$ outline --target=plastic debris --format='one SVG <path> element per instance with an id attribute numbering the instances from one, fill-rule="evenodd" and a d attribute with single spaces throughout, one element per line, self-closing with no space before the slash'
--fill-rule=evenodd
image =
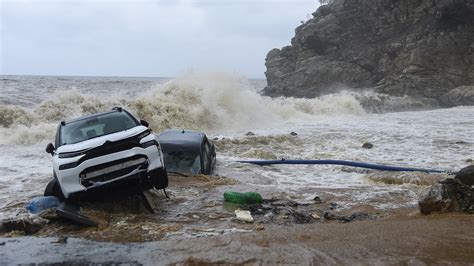
<path id="1" fill-rule="evenodd" d="M 250 211 L 242 210 L 235 210 L 236 218 L 239 220 L 247 222 L 253 222 L 254 220 L 252 216 L 251 215 Z"/>
<path id="2" fill-rule="evenodd" d="M 239 204 L 253 204 L 260 203 L 264 202 L 262 197 L 259 193 L 255 192 L 246 192 L 244 193 L 232 191 L 226 191 L 224 194 L 224 199 L 227 201 Z"/>
<path id="3" fill-rule="evenodd" d="M 60 204 L 59 199 L 53 196 L 45 196 L 43 197 L 36 197 L 31 200 L 26 206 L 26 209 L 31 213 L 36 214 L 47 209 L 54 208 L 55 208 Z"/>
<path id="4" fill-rule="evenodd" d="M 257 231 L 261 231 L 266 229 L 265 228 L 262 224 L 256 224 L 255 226 L 255 230 Z"/>

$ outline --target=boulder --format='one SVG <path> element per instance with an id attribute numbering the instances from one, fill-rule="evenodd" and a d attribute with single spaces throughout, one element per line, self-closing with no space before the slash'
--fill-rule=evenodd
<path id="1" fill-rule="evenodd" d="M 451 178 L 441 181 L 437 184 L 431 187 L 427 194 L 423 199 L 419 201 L 419 206 L 421 214 L 429 214 L 435 212 L 461 212 L 474 213 L 474 166 L 471 165 L 458 172 L 454 179 Z"/>
<path id="2" fill-rule="evenodd" d="M 309 98 L 348 89 L 357 92 L 371 91 L 378 94 L 397 97 L 397 102 L 404 97 L 415 99 L 387 108 L 377 108 L 371 111 L 418 109 L 443 106 L 474 105 L 473 89 L 474 81 L 474 2 L 470 0 L 435 1 L 427 0 L 412 1 L 386 0 L 369 1 L 363 0 L 333 0 L 317 9 L 312 18 L 296 28 L 295 33 L 290 46 L 271 50 L 266 57 L 266 76 L 268 85 L 263 91 L 264 95 L 275 97 L 284 96 Z"/>
<path id="3" fill-rule="evenodd" d="M 460 170 L 456 175 L 454 179 L 459 182 L 468 186 L 473 186 L 474 184 L 474 165 L 470 165 Z"/>

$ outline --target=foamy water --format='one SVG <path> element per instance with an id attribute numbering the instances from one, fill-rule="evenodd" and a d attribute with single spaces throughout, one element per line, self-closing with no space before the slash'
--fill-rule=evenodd
<path id="1" fill-rule="evenodd" d="M 270 98 L 259 96 L 258 91 L 266 84 L 261 80 L 252 80 L 225 74 L 201 74 L 189 73 L 175 79 L 165 79 L 34 77 L 3 76 L 0 85 L 0 195 L 0 218 L 23 213 L 23 206 L 31 197 L 41 195 L 47 182 L 52 176 L 51 157 L 43 151 L 47 143 L 52 142 L 57 124 L 62 120 L 109 109 L 115 106 L 123 106 L 142 119 L 149 121 L 152 128 L 157 132 L 166 128 L 186 128 L 206 131 L 211 139 L 216 138 L 218 157 L 218 174 L 234 177 L 258 189 L 284 192 L 289 197 L 302 201 L 311 200 L 316 194 L 330 198 L 344 206 L 367 204 L 379 208 L 414 207 L 420 194 L 430 185 L 447 176 L 438 174 L 406 173 L 385 173 L 337 166 L 310 165 L 290 166 L 286 165 L 261 167 L 236 163 L 240 159 L 338 159 L 406 166 L 448 169 L 459 169 L 468 164 L 465 160 L 474 159 L 474 107 L 461 107 L 429 111 L 376 114 L 365 113 L 353 93 L 345 92 L 314 99 Z M 365 150 L 361 147 L 364 142 L 373 142 L 374 148 Z"/>

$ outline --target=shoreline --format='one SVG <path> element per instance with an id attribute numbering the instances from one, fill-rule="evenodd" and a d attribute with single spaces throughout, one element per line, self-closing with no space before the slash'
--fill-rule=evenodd
<path id="1" fill-rule="evenodd" d="M 273 197 L 261 205 L 250 207 L 256 223 L 247 223 L 235 220 L 233 210 L 238 207 L 222 202 L 222 192 L 226 189 L 249 189 L 248 185 L 226 177 L 197 176 L 191 179 L 172 175 L 173 184 L 170 188 L 171 199 L 167 199 L 162 195 L 155 195 L 152 204 L 157 214 L 149 214 L 139 209 L 132 211 L 139 203 L 124 199 L 129 206 L 117 207 L 117 203 L 108 203 L 94 210 L 84 209 L 100 221 L 98 228 L 77 226 L 50 216 L 44 216 L 50 221 L 40 227 L 38 232 L 21 237 L 17 234 L 0 234 L 0 264 L 59 263 L 99 263 L 103 264 L 120 263 L 153 265 L 157 264 L 247 264 L 350 264 L 354 263 L 373 264 L 389 264 L 474 263 L 474 215 L 459 213 L 445 213 L 421 215 L 418 208 L 399 208 L 381 212 L 368 205 L 355 205 L 348 209 L 340 209 L 332 203 L 330 198 L 320 203 L 300 203 L 287 199 L 277 191 L 270 190 L 264 193 Z M 343 220 L 355 216 L 352 220 Z"/>
<path id="2" fill-rule="evenodd" d="M 399 213 L 383 219 L 371 221 L 357 221 L 349 223 L 327 223 L 284 226 L 274 225 L 266 225 L 264 230 L 247 233 L 236 233 L 224 235 L 174 240 L 166 240 L 141 243 L 118 243 L 93 241 L 70 237 L 65 243 L 58 243 L 58 238 L 46 237 L 26 237 L 0 238 L 0 255 L 0 263 L 5 264 L 50 263 L 107 263 L 172 264 L 176 263 L 193 264 L 226 263 L 263 263 L 267 264 L 282 263 L 323 263 L 327 264 L 354 263 L 386 264 L 401 263 L 474 263 L 474 216 L 460 213 L 436 214 L 427 216 Z"/>

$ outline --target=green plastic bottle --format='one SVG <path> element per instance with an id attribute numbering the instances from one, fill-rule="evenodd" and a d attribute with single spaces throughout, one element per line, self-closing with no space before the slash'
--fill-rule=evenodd
<path id="1" fill-rule="evenodd" d="M 239 204 L 251 204 L 260 203 L 264 202 L 262 197 L 259 193 L 255 192 L 246 192 L 244 193 L 232 191 L 227 191 L 224 193 L 224 197 L 225 201 L 227 201 Z"/>

